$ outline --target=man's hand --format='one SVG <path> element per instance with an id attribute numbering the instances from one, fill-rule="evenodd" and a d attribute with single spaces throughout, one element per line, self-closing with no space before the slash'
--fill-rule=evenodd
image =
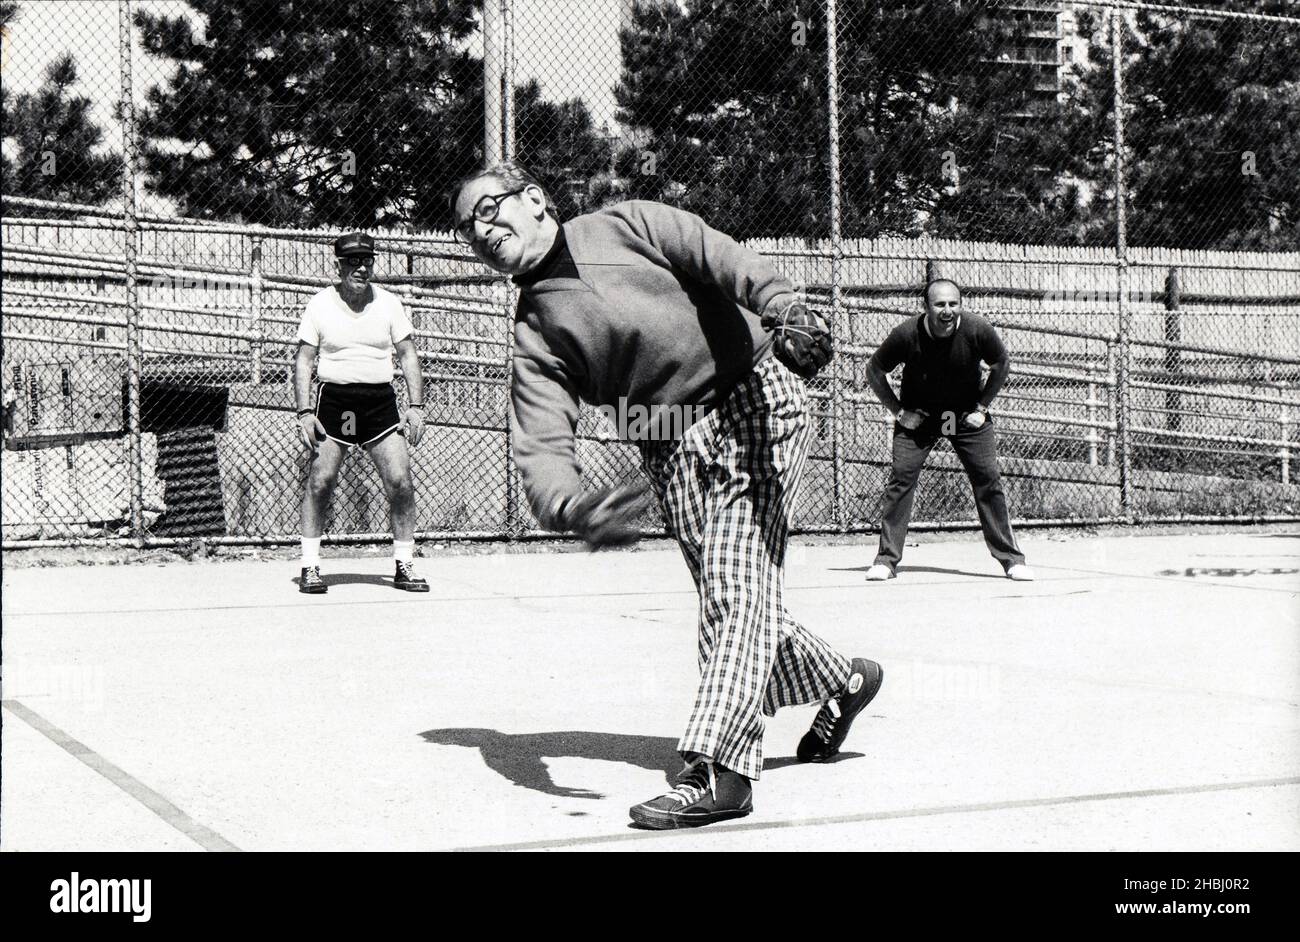
<path id="1" fill-rule="evenodd" d="M 908 430 L 915 430 L 919 428 L 928 417 L 928 413 L 924 410 L 917 410 L 901 409 L 896 416 L 898 424 Z"/>
<path id="2" fill-rule="evenodd" d="M 403 416 L 403 422 L 406 428 L 406 437 L 410 447 L 417 447 L 422 438 L 425 421 L 423 410 L 418 407 L 408 407 Z"/>
<path id="3" fill-rule="evenodd" d="M 650 503 L 648 495 L 642 485 L 631 484 L 587 492 L 569 501 L 560 514 L 562 527 L 579 534 L 592 550 L 607 547 L 628 545 L 639 539 L 639 532 L 634 525 L 636 520 L 646 512 Z"/>
<path id="4" fill-rule="evenodd" d="M 298 417 L 300 436 L 305 445 L 315 454 L 318 448 L 318 443 L 326 438 L 326 431 L 314 413 L 308 413 Z"/>
<path id="5" fill-rule="evenodd" d="M 794 302 L 781 310 L 765 312 L 762 318 L 763 326 L 773 332 L 773 347 L 776 357 L 791 370 L 806 380 L 812 379 L 833 357 L 832 339 L 829 327 L 823 318 L 800 302 Z"/>
<path id="6" fill-rule="evenodd" d="M 987 420 L 987 413 L 981 410 L 977 410 L 966 414 L 963 418 L 963 425 L 970 429 L 977 429 L 983 426 Z"/>

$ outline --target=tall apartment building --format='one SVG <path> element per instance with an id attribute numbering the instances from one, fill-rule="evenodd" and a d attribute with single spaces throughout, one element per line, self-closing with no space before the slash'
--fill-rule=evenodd
<path id="1" fill-rule="evenodd" d="M 1006 0 L 988 8 L 987 18 L 1013 33 L 1006 46 L 989 62 L 990 67 L 1024 70 L 1031 83 L 1033 100 L 1047 100 L 1061 94 L 1065 76 L 1071 68 L 1087 60 L 1087 40 L 1079 35 L 1074 9 L 1068 0 Z M 1030 111 L 1009 115 L 1024 118 L 1034 117 Z"/>

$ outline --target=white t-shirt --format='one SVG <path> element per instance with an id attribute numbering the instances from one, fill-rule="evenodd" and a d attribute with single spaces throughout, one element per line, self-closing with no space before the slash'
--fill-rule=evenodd
<path id="1" fill-rule="evenodd" d="M 319 351 L 318 378 L 324 383 L 391 383 L 393 376 L 395 344 L 412 335 L 412 326 L 399 299 L 384 288 L 371 284 L 373 297 L 360 313 L 354 312 L 339 295 L 336 286 L 330 286 L 316 294 L 307 304 L 298 332 L 298 340 L 317 347 Z"/>

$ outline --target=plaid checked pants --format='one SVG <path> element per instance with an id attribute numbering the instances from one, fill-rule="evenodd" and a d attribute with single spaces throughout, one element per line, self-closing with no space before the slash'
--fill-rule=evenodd
<path id="1" fill-rule="evenodd" d="M 757 366 L 718 408 L 691 426 L 679 442 L 641 442 L 643 464 L 696 583 L 700 595 L 698 653 L 701 675 L 694 706 L 678 750 L 711 756 L 719 764 L 754 780 L 761 776 L 763 721 L 780 707 L 823 701 L 843 691 L 851 670 L 849 660 L 795 622 L 783 605 L 784 564 L 789 524 L 808 448 L 807 391 L 802 381 L 772 356 Z"/>

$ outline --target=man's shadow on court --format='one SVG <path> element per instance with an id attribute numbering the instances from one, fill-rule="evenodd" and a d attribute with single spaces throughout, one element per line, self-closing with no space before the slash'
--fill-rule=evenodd
<path id="1" fill-rule="evenodd" d="M 341 573 L 337 574 L 321 575 L 322 582 L 328 587 L 332 588 L 336 586 L 362 584 L 375 585 L 393 587 L 393 578 L 389 576 L 384 576 L 373 574 L 362 574 Z M 301 585 L 301 577 L 296 576 L 291 579 L 293 584 Z"/>
<path id="2" fill-rule="evenodd" d="M 557 797 L 603 799 L 605 795 L 588 789 L 560 786 L 553 781 L 543 759 L 568 757 L 620 762 L 663 774 L 667 783 L 672 784 L 683 769 L 683 760 L 676 750 L 677 740 L 672 738 L 578 731 L 508 734 L 481 728 L 457 728 L 427 731 L 419 734 L 427 743 L 479 749 L 488 767 L 517 785 Z M 791 756 L 766 759 L 763 766 L 765 772 L 801 763 Z M 859 753 L 844 752 L 835 761 L 862 757 Z"/>
<path id="3" fill-rule="evenodd" d="M 956 569 L 930 566 L 899 565 L 896 570 L 896 574 L 903 575 L 914 573 L 929 573 L 1001 580 L 1005 580 L 1007 576 L 984 572 L 974 572 Z M 869 570 L 870 565 L 856 567 L 832 567 L 831 571 L 854 572 L 860 572 L 864 573 Z"/>

